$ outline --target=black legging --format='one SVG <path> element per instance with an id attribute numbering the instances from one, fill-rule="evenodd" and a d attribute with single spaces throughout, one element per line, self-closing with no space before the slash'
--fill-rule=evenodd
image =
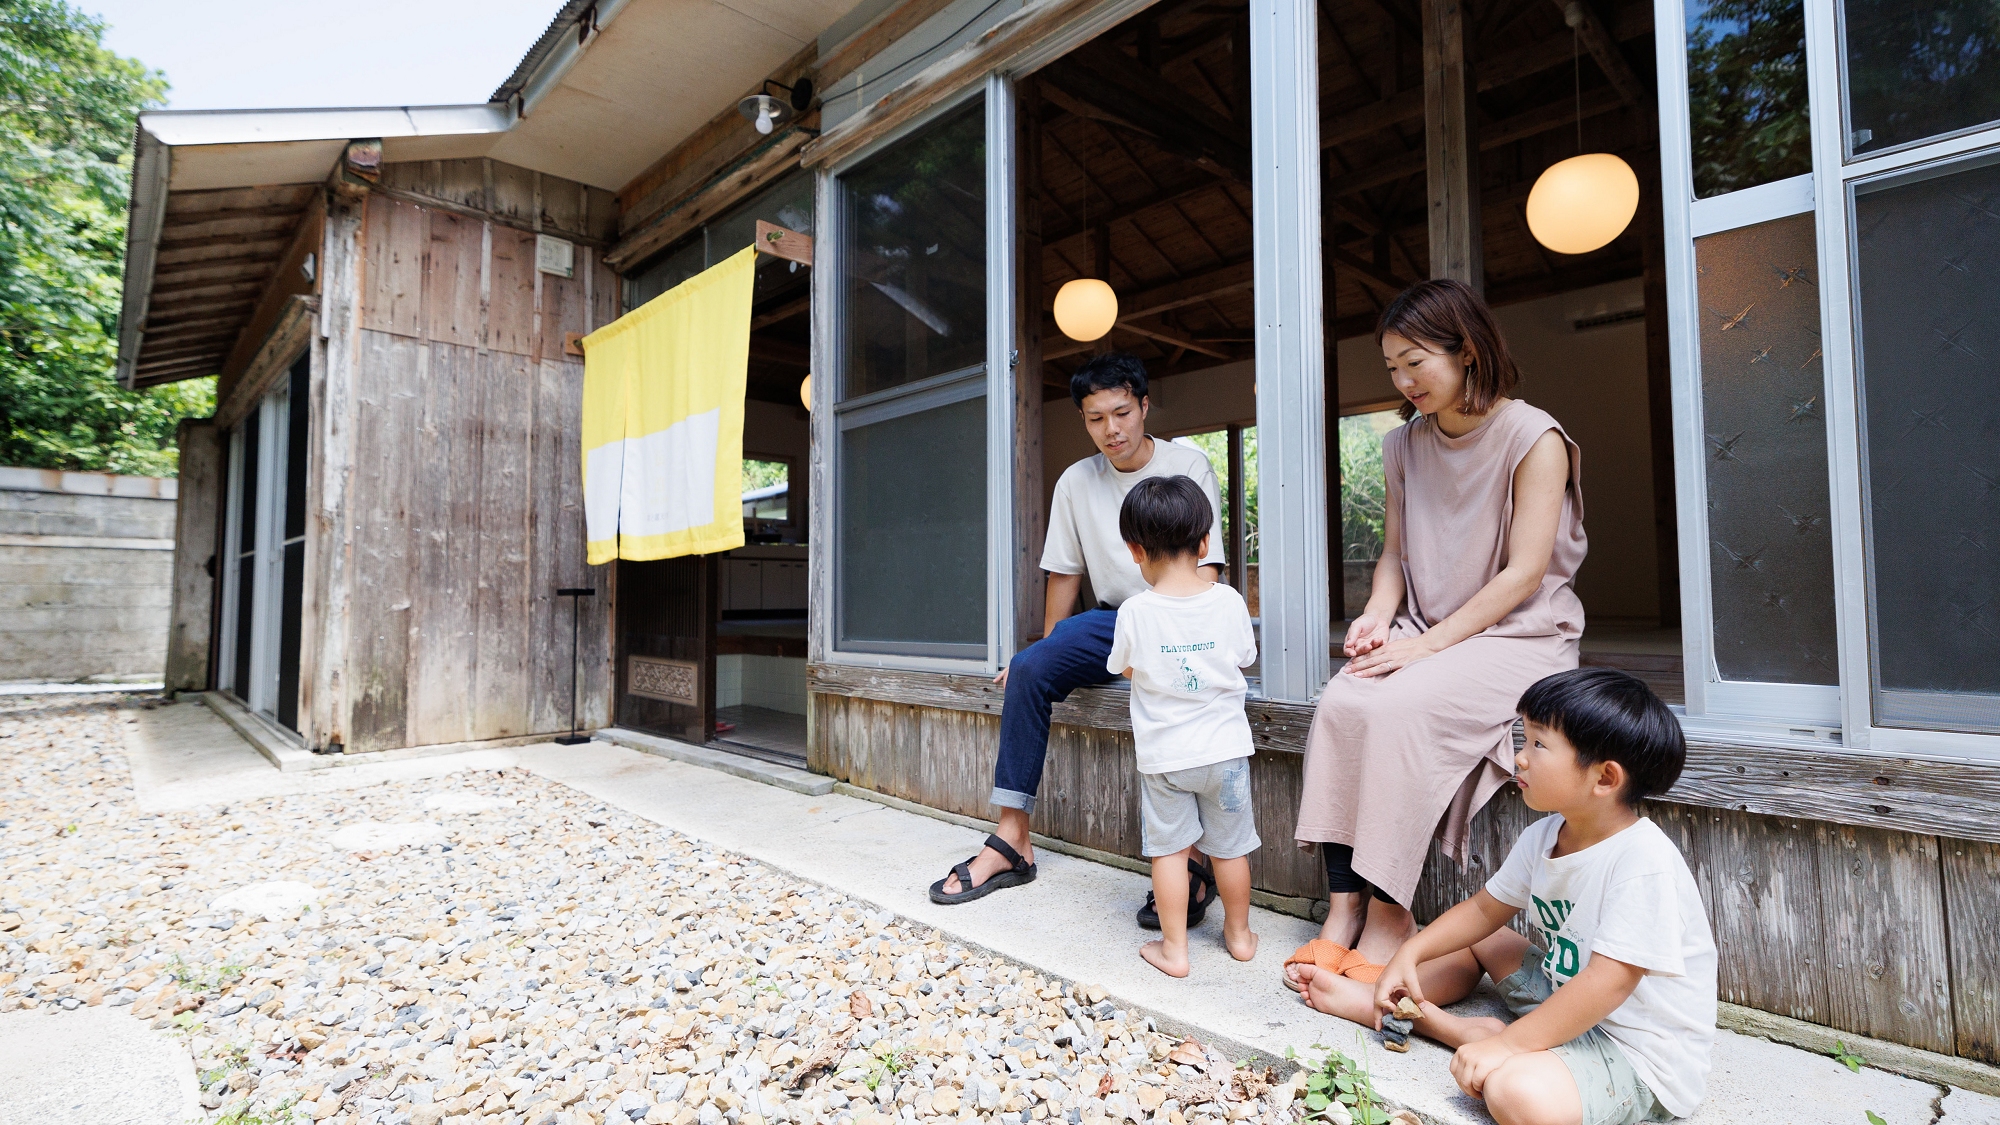
<path id="1" fill-rule="evenodd" d="M 1322 842 L 1322 848 L 1329 893 L 1356 893 L 1372 891 L 1374 899 L 1393 905 L 1400 905 L 1379 888 L 1374 887 L 1355 872 L 1352 865 L 1354 849 L 1349 845 L 1327 842 Z"/>

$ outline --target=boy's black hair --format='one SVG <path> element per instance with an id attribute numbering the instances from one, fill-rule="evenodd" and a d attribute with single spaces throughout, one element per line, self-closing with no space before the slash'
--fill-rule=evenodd
<path id="1" fill-rule="evenodd" d="M 1687 749 L 1681 726 L 1667 706 L 1643 682 L 1623 672 L 1607 668 L 1580 668 L 1550 675 L 1530 686 L 1520 699 L 1516 709 L 1526 719 L 1559 732 L 1575 747 L 1579 766 L 1613 760 L 1622 766 L 1628 779 L 1620 798 L 1628 805 L 1669 791 L 1682 773 Z"/>
<path id="2" fill-rule="evenodd" d="M 1119 517 L 1119 530 L 1123 540 L 1141 547 L 1151 559 L 1160 560 L 1187 555 L 1199 555 L 1202 540 L 1212 528 L 1213 514 L 1207 496 L 1193 480 L 1182 475 L 1145 478 L 1132 487 L 1122 504 Z"/>
<path id="3" fill-rule="evenodd" d="M 1136 400 L 1144 400 L 1148 394 L 1148 378 L 1143 361 L 1129 352 L 1111 352 L 1093 357 L 1082 365 L 1071 377 L 1070 388 L 1074 404 L 1080 409 L 1085 398 L 1094 392 L 1120 388 L 1128 389 Z"/>

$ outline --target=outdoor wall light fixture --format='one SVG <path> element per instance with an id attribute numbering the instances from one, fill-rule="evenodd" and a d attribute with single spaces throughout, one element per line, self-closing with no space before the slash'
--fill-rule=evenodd
<path id="1" fill-rule="evenodd" d="M 1639 185 L 1635 173 L 1623 159 L 1612 153 L 1586 153 L 1555 163 L 1538 178 L 1531 191 L 1525 207 L 1528 229 L 1540 244 L 1560 254 L 1584 254 L 1606 246 L 1623 232 L 1635 216 L 1639 200 Z M 1576 71 L 1578 150 L 1582 150 L 1582 120 L 1580 94 L 1580 45 L 1575 42 L 1584 19 L 1583 8 L 1573 0 L 1565 9 L 1565 21 L 1572 29 Z"/>
<path id="2" fill-rule="evenodd" d="M 814 91 L 810 78 L 801 78 L 790 87 L 766 78 L 758 93 L 746 97 L 739 102 L 739 112 L 747 119 L 751 120 L 760 134 L 770 135 L 775 126 L 787 123 L 810 107 Z M 773 87 L 787 96 L 782 100 L 771 93 Z"/>
<path id="3" fill-rule="evenodd" d="M 1080 342 L 1092 342 L 1105 336 L 1117 322 L 1118 304 L 1115 293 L 1105 281 L 1093 278 L 1079 278 L 1065 283 L 1056 295 L 1053 312 L 1057 325 L 1066 336 Z"/>

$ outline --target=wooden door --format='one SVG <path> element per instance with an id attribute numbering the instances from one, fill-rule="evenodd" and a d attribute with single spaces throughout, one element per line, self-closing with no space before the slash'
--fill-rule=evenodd
<path id="1" fill-rule="evenodd" d="M 717 599 L 719 559 L 711 556 L 695 556 L 647 562 L 619 561 L 617 578 L 618 726 L 702 745 L 714 737 Z"/>

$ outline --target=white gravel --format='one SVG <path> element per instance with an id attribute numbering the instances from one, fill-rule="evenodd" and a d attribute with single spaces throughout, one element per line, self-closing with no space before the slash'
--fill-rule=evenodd
<path id="1" fill-rule="evenodd" d="M 1191 1043 L 1181 1045 L 1110 1003 L 1101 989 L 1043 976 L 826 889 L 648 823 L 522 770 L 490 771 L 152 816 L 134 806 L 117 711 L 133 699 L 0 699 L 0 1011 L 116 1005 L 181 1039 L 203 1073 L 205 1109 L 238 1125 L 321 1120 L 370 1125 L 562 1125 L 830 1123 L 872 1125 L 903 1121 L 1218 1123 L 1225 1120 L 1293 1121 L 1293 1086 Z"/>

